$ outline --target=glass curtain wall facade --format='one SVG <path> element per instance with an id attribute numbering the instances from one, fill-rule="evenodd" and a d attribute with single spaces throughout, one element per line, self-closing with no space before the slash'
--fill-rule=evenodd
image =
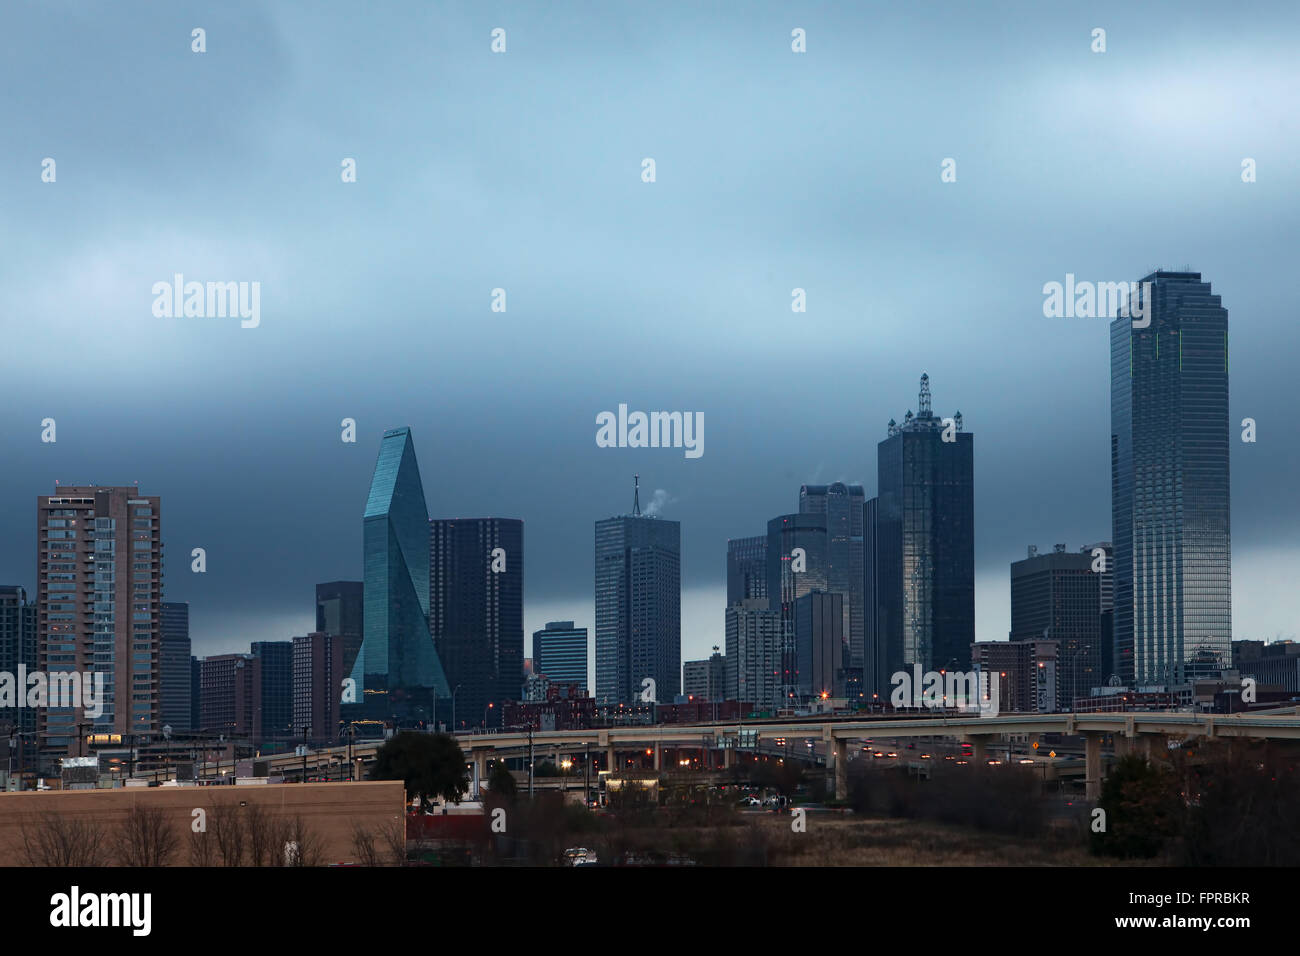
<path id="1" fill-rule="evenodd" d="M 1169 685 L 1218 676 L 1231 659 L 1231 595 L 1228 382 L 1228 312 L 1199 273 L 1159 270 L 1145 277 L 1139 285 L 1142 319 L 1120 316 L 1111 322 L 1112 509 L 1113 520 L 1115 668 L 1125 684 Z"/>
<path id="2" fill-rule="evenodd" d="M 403 427 L 384 433 L 363 517 L 364 638 L 351 674 L 357 693 L 359 711 L 347 708 L 347 719 L 392 720 L 403 727 L 433 720 L 435 706 L 449 711 L 451 691 L 429 631 L 429 528 L 427 510 L 410 429 Z"/>

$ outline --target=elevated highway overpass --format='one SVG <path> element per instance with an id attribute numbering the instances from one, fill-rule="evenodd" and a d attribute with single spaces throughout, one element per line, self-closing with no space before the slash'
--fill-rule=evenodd
<path id="1" fill-rule="evenodd" d="M 560 755 L 603 751 L 606 768 L 618 767 L 620 753 L 651 751 L 656 771 L 662 769 L 664 750 L 699 750 L 705 754 L 704 770 L 720 758 L 722 768 L 729 767 L 737 750 L 749 750 L 783 737 L 815 741 L 835 781 L 836 797 L 846 797 L 848 749 L 853 742 L 880 737 L 901 738 L 954 737 L 971 742 L 974 761 L 983 761 L 987 743 L 1010 735 L 1037 737 L 1044 734 L 1080 735 L 1085 739 L 1086 787 L 1089 798 L 1098 796 L 1103 772 L 1101 749 L 1103 737 L 1113 737 L 1115 753 L 1148 752 L 1155 743 L 1162 747 L 1168 738 L 1300 739 L 1300 708 L 1289 708 L 1235 715 L 1163 712 L 968 715 L 954 714 L 895 715 L 857 719 L 819 715 L 776 720 L 624 726 L 582 730 L 533 731 L 513 729 L 475 733 L 459 733 L 454 736 L 480 776 L 486 776 L 486 762 L 496 756 L 515 756 L 528 752 Z M 309 767 L 347 764 L 348 746 L 315 749 L 306 757 Z M 295 772 L 304 764 L 302 755 L 286 754 L 263 758 L 272 772 Z M 350 747 L 351 759 L 369 763 L 383 741 L 362 741 Z"/>

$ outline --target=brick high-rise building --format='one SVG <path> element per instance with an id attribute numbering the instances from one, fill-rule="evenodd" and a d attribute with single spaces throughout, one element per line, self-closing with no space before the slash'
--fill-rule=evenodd
<path id="1" fill-rule="evenodd" d="M 102 674 L 103 696 L 97 715 L 88 714 L 84 695 L 77 706 L 49 706 L 38 716 L 38 728 L 47 758 L 83 752 L 79 739 L 91 734 L 152 736 L 160 733 L 159 644 L 163 565 L 159 496 L 142 495 L 136 487 L 63 486 L 37 500 L 38 582 L 37 586 L 39 665 L 47 674 L 80 674 L 83 683 Z"/>
<path id="2" fill-rule="evenodd" d="M 343 679 L 349 674 L 345 664 L 346 652 L 344 638 L 339 634 L 313 633 L 292 639 L 293 727 L 300 736 L 304 727 L 308 729 L 308 741 L 315 745 L 321 745 L 338 740 Z"/>
<path id="3" fill-rule="evenodd" d="M 223 734 L 228 737 L 251 738 L 254 732 L 255 698 L 259 696 L 254 665 L 256 658 L 251 654 L 227 654 L 207 657 L 200 660 L 200 728 L 207 734 Z"/>

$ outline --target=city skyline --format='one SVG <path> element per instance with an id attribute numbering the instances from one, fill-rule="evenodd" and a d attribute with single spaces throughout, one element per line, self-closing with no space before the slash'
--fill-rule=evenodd
<path id="1" fill-rule="evenodd" d="M 512 11 L 510 53 L 486 54 L 487 21 L 468 11 L 380 13 L 352 25 L 338 8 L 212 11 L 208 54 L 189 53 L 187 17 L 126 5 L 104 24 L 26 6 L 5 13 L 21 43 L 3 63 L 12 138 L 36 152 L 0 156 L 12 222 L 0 263 L 14 319 L 0 363 L 7 390 L 0 500 L 25 501 L 52 482 L 140 484 L 168 496 L 169 599 L 191 604 L 196 649 L 212 654 L 311 631 L 310 593 L 318 582 L 359 578 L 360 529 L 343 519 L 366 488 L 374 442 L 386 427 L 407 423 L 439 452 L 423 464 L 431 515 L 512 514 L 529 526 L 525 633 L 564 618 L 594 628 L 588 523 L 624 508 L 626 478 L 637 471 L 683 529 L 683 654 L 700 658 L 718 640 L 725 539 L 755 534 L 754 520 L 792 511 L 791 488 L 839 481 L 875 492 L 874 444 L 923 369 L 944 385 L 977 433 L 976 639 L 1003 639 L 1010 625 L 1007 563 L 1029 542 L 1110 538 L 1107 322 L 1043 317 L 1042 286 L 1076 277 L 1124 282 L 1157 265 L 1199 268 L 1230 301 L 1235 318 L 1230 423 L 1257 419 L 1259 443 L 1232 442 L 1234 637 L 1296 634 L 1287 583 L 1300 573 L 1300 511 L 1278 482 L 1297 470 L 1300 426 L 1286 413 L 1293 308 L 1279 275 L 1300 209 L 1294 169 L 1296 65 L 1284 38 L 1300 17 L 1290 6 L 1238 23 L 1226 44 L 1203 9 L 1098 4 L 1112 47 L 1094 55 L 1075 13 L 1041 9 L 1009 31 L 976 9 L 952 8 L 936 33 L 897 10 L 805 10 L 810 53 L 791 56 L 783 8 L 758 4 L 743 22 L 682 6 L 596 17 L 578 35 L 534 9 Z M 620 406 L 701 411 L 709 424 L 705 455 L 685 460 L 680 450 L 597 448 L 596 415 Z M 261 325 L 153 316 L 151 285 L 175 275 L 262 283 Z M 65 363 L 149 360 L 150 375 L 126 376 L 110 404 L 95 401 L 94 383 L 72 378 L 51 394 L 35 355 L 56 339 Z M 0 507 L 0 580 L 32 588 L 30 514 Z M 203 135 L 145 143 L 126 133 L 205 105 Z M 343 83 L 328 66 L 346 36 L 387 55 Z M 612 100 L 548 66 L 577 57 L 626 91 Z M 135 65 L 112 103 L 90 105 L 81 92 L 127 59 Z M 391 74 L 395 62 L 425 62 L 425 31 L 464 37 L 427 69 Z M 185 573 L 177 558 L 194 546 L 208 549 L 207 575 Z M 1138 209 L 1147 225 L 1141 234 L 1114 229 L 1121 211 Z M 39 105 L 21 92 L 46 68 L 54 75 Z M 41 183 L 36 159 L 58 159 L 58 183 Z M 923 64 L 906 51 L 922 36 L 936 57 Z M 343 157 L 358 160 L 358 182 L 338 182 Z M 359 423 L 356 445 L 338 441 L 344 417 Z M 643 157 L 657 158 L 658 182 L 640 182 Z M 59 422 L 57 444 L 38 440 L 45 417 Z M 807 291 L 807 313 L 790 313 L 791 289 Z M 529 143 L 552 136 L 565 146 L 539 156 Z M 1242 158 L 1259 162 L 1257 182 L 1241 181 Z M 957 182 L 940 182 L 940 162 L 957 160 Z M 494 288 L 507 290 L 508 312 L 490 311 Z M 793 130 L 755 117 L 805 116 Z M 517 98 L 523 78 L 539 78 L 530 100 Z M 351 238 L 342 254 L 332 236 L 340 221 Z M 447 76 L 473 78 L 449 98 Z M 861 124 L 841 120 L 870 102 Z"/>

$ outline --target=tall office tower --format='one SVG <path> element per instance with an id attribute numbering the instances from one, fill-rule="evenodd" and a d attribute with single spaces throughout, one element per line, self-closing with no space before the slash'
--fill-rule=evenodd
<path id="1" fill-rule="evenodd" d="M 1139 286 L 1142 318 L 1118 317 L 1111 322 L 1111 438 L 1116 670 L 1125 684 L 1170 685 L 1218 675 L 1230 662 L 1231 612 L 1228 380 L 1228 312 L 1199 273 L 1160 271 L 1147 275 Z"/>
<path id="2" fill-rule="evenodd" d="M 209 735 L 222 734 L 228 737 L 250 738 L 254 735 L 255 699 L 258 695 L 254 664 L 255 659 L 252 654 L 226 654 L 200 658 L 200 728 Z"/>
<path id="3" fill-rule="evenodd" d="M 929 378 L 921 375 L 919 413 L 907 412 L 902 426 L 890 421 L 887 438 L 878 444 L 878 495 L 875 506 L 875 553 L 871 569 L 875 594 L 874 648 L 867 653 L 875 662 L 875 687 L 867 688 L 888 700 L 891 675 L 919 663 L 924 671 L 965 668 L 974 638 L 974 550 L 973 435 L 964 431 L 960 412 L 947 419 L 932 414 Z"/>
<path id="4" fill-rule="evenodd" d="M 14 675 L 16 694 L 25 695 L 28 689 L 24 678 L 20 681 L 17 676 L 21 671 L 29 673 L 38 670 L 37 605 L 28 601 L 25 589 L 20 586 L 0 586 L 0 672 Z M 24 706 L 5 713 L 0 710 L 0 733 L 5 733 L 12 728 L 25 735 L 36 731 L 36 710 Z"/>
<path id="5" fill-rule="evenodd" d="M 316 584 L 316 632 L 339 635 L 343 640 L 343 648 L 345 675 L 351 673 L 362 643 L 364 632 L 364 586 L 362 582 L 345 581 Z"/>
<path id="6" fill-rule="evenodd" d="M 250 648 L 254 661 L 257 705 L 252 732 L 255 745 L 283 744 L 301 735 L 301 727 L 293 726 L 293 645 L 291 641 L 253 642 Z"/>
<path id="7" fill-rule="evenodd" d="M 428 626 L 454 696 L 457 727 L 499 726 L 506 701 L 518 701 L 522 695 L 523 673 L 523 522 L 517 519 L 479 518 L 471 519 L 436 519 L 429 522 L 430 609 Z"/>
<path id="8" fill-rule="evenodd" d="M 879 626 L 881 620 L 877 563 L 879 497 L 874 497 L 864 502 L 863 515 L 864 541 L 864 656 L 861 674 L 861 687 L 863 702 L 872 705 L 882 703 L 879 687 L 890 686 L 890 672 L 886 658 L 886 643 L 880 639 Z"/>
<path id="9" fill-rule="evenodd" d="M 577 685 L 584 697 L 589 686 L 588 673 L 588 632 L 586 628 L 576 628 L 573 621 L 547 622 L 545 629 L 533 632 L 532 639 L 534 671 L 546 676 L 555 686 Z"/>
<path id="10" fill-rule="evenodd" d="M 364 581 L 364 633 L 362 646 L 351 671 L 359 701 L 346 707 L 346 718 L 393 721 L 401 727 L 434 720 L 436 706 L 449 713 L 451 692 L 429 630 L 429 525 L 423 489 L 409 427 L 401 427 L 384 433 L 367 501 L 363 521 Z"/>
<path id="11" fill-rule="evenodd" d="M 191 728 L 191 642 L 189 634 L 189 604 L 177 602 L 161 602 L 159 647 L 160 709 L 160 725 L 171 727 L 173 732 L 188 732 Z"/>
<path id="12" fill-rule="evenodd" d="M 864 665 L 865 641 L 863 522 L 865 495 L 861 485 L 847 485 L 837 482 L 830 485 L 803 485 L 800 490 L 800 514 L 824 514 L 827 527 L 827 547 L 828 551 L 827 590 L 845 595 L 843 632 L 849 648 L 843 667 L 860 669 Z"/>
<path id="13" fill-rule="evenodd" d="M 641 699 L 646 678 L 652 680 L 656 702 L 671 703 L 681 689 L 680 522 L 640 514 L 638 483 L 632 513 L 595 522 L 595 606 L 596 696 L 599 703 L 627 703 Z"/>
<path id="14" fill-rule="evenodd" d="M 319 632 L 292 638 L 292 666 L 293 698 L 292 724 L 298 739 L 307 727 L 307 738 L 312 745 L 320 746 L 339 739 L 340 712 L 346 653 L 343 636 L 336 634 Z"/>
<path id="15" fill-rule="evenodd" d="M 190 659 L 190 722 L 189 727 L 191 731 L 198 731 L 202 729 L 201 718 L 201 675 L 202 671 L 200 658 L 192 655 Z"/>
<path id="16" fill-rule="evenodd" d="M 1103 650 L 1101 624 L 1101 574 L 1093 571 L 1094 560 L 1089 552 L 1068 553 L 1061 543 L 1049 554 L 1039 554 L 1034 546 L 1030 548 L 1027 559 L 1011 563 L 1011 641 L 1051 640 L 1059 645 L 1055 668 L 1059 685 L 1057 697 L 1063 710 L 1071 709 L 1076 698 L 1087 697 L 1091 688 L 1105 683 L 1101 668 Z"/>
<path id="17" fill-rule="evenodd" d="M 90 716 L 84 707 L 51 706 L 38 715 L 38 729 L 47 758 L 82 752 L 75 740 L 87 734 L 153 735 L 161 731 L 159 717 L 158 646 L 162 592 L 162 551 L 159 496 L 142 496 L 137 487 L 62 486 L 52 495 L 38 497 L 38 640 L 40 669 L 47 673 L 77 673 L 103 680 L 103 698 L 98 716 Z"/>
<path id="18" fill-rule="evenodd" d="M 848 652 L 843 630 L 845 595 L 835 592 L 811 592 L 795 600 L 796 674 L 797 695 L 804 700 L 846 696 L 845 669 Z"/>
<path id="19" fill-rule="evenodd" d="M 750 598 L 727 608 L 725 614 L 726 699 L 753 704 L 760 709 L 780 707 L 784 702 L 785 694 L 782 679 L 782 615 L 779 609 L 769 608 L 766 598 Z"/>
<path id="20" fill-rule="evenodd" d="M 1100 550 L 1103 559 L 1098 570 L 1101 643 L 1102 648 L 1098 678 L 1098 685 L 1106 685 L 1112 675 L 1118 677 L 1115 665 L 1114 642 L 1114 551 L 1111 542 L 1105 541 L 1086 545 L 1081 548 L 1081 553 L 1088 554 L 1095 562 L 1098 556 L 1094 553 Z"/>
<path id="21" fill-rule="evenodd" d="M 727 605 L 732 606 L 751 598 L 765 598 L 767 594 L 767 536 L 754 536 L 728 540 L 727 565 Z"/>
<path id="22" fill-rule="evenodd" d="M 721 701 L 725 699 L 726 674 L 725 657 L 715 649 L 710 658 L 683 662 L 683 696 L 696 701 Z"/>
<path id="23" fill-rule="evenodd" d="M 828 547 L 826 523 L 823 516 L 816 514 L 789 514 L 768 521 L 767 552 L 768 576 L 767 590 L 769 607 L 781 612 L 782 643 L 782 658 L 779 678 L 784 689 L 782 696 L 787 704 L 791 703 L 798 690 L 794 601 L 808 593 L 828 590 Z"/>

